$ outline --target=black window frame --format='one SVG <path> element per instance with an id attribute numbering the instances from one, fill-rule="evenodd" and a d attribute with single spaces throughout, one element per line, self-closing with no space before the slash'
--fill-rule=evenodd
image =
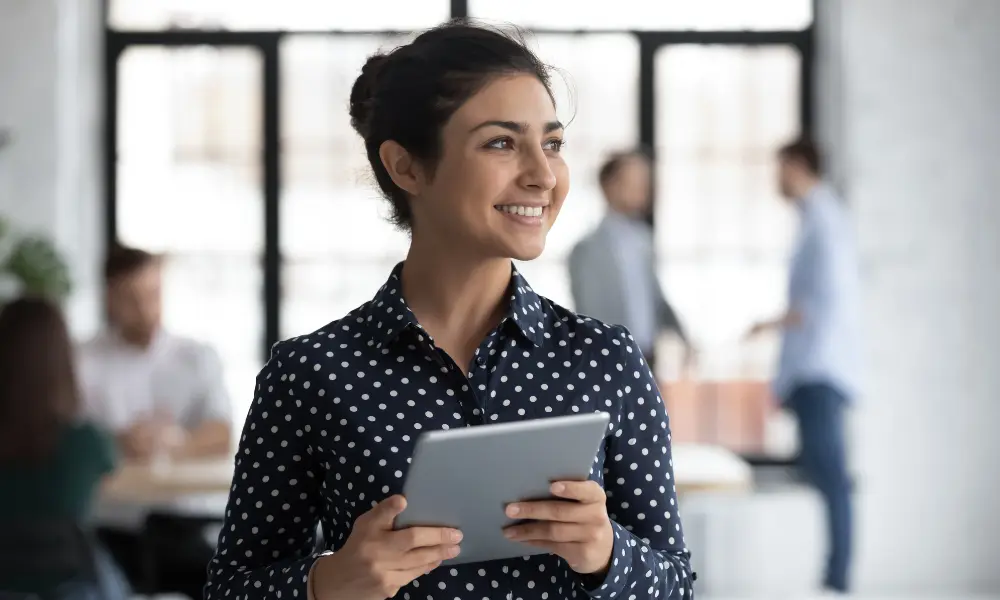
<path id="1" fill-rule="evenodd" d="M 104 91 L 103 182 L 105 191 L 104 220 L 107 247 L 117 242 L 117 209 L 118 61 L 127 48 L 138 46 L 182 47 L 203 46 L 252 48 L 261 52 L 263 73 L 262 182 L 264 219 L 263 280 L 264 331 L 261 346 L 262 359 L 266 360 L 272 345 L 280 339 L 282 261 L 280 251 L 280 201 L 281 189 L 280 138 L 281 69 L 280 46 L 284 36 L 390 35 L 408 33 L 394 30 L 260 31 L 191 30 L 126 31 L 112 28 L 108 18 L 110 0 L 102 0 L 104 36 Z M 575 34 L 628 33 L 639 41 L 639 77 L 638 144 L 655 152 L 656 138 L 655 56 L 663 46 L 684 44 L 744 46 L 788 45 L 796 49 L 801 55 L 800 129 L 803 135 L 812 134 L 814 119 L 813 101 L 815 60 L 814 47 L 818 0 L 813 0 L 813 22 L 803 30 L 757 31 L 669 31 L 532 29 L 537 34 Z M 468 17 L 468 0 L 450 0 L 451 18 Z"/>

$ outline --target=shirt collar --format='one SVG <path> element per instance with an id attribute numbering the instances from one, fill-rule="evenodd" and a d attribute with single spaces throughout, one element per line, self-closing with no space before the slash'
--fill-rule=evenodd
<path id="1" fill-rule="evenodd" d="M 639 217 L 629 215 L 610 208 L 606 211 L 603 223 L 606 225 L 614 227 L 634 227 L 638 225 L 641 226 L 646 222 Z"/>
<path id="2" fill-rule="evenodd" d="M 809 213 L 820 200 L 830 192 L 825 183 L 820 182 L 812 186 L 806 194 L 796 203 L 799 210 L 800 214 L 805 215 Z"/>
<path id="3" fill-rule="evenodd" d="M 403 331 L 411 328 L 428 336 L 403 298 L 401 282 L 401 274 L 404 262 L 400 262 L 395 266 L 387 280 L 370 302 L 365 319 L 370 325 L 374 342 L 380 347 L 394 342 Z M 510 300 L 507 312 L 499 327 L 510 326 L 535 346 L 541 346 L 544 334 L 541 299 L 512 264 L 510 285 L 507 292 Z"/>
<path id="4" fill-rule="evenodd" d="M 169 341 L 169 336 L 162 327 L 158 327 L 152 337 L 148 346 L 144 347 L 138 346 L 127 341 L 117 328 L 109 327 L 103 334 L 106 343 L 120 351 L 141 355 L 153 355 L 163 351 Z"/>

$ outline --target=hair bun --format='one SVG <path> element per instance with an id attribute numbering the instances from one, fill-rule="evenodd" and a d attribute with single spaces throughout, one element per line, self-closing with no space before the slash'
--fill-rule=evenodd
<path id="1" fill-rule="evenodd" d="M 388 54 L 374 54 L 368 58 L 352 88 L 350 96 L 350 110 L 351 124 L 361 137 L 367 139 L 370 132 L 370 126 L 376 88 L 380 74 L 389 58 Z"/>

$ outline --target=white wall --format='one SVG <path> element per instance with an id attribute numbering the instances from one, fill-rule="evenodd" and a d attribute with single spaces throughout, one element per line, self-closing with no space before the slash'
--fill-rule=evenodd
<path id="1" fill-rule="evenodd" d="M 11 130 L 13 143 L 0 151 L 0 213 L 12 219 L 18 227 L 51 236 L 62 249 L 72 269 L 77 289 L 68 307 L 72 327 L 79 336 L 92 332 L 98 322 L 99 262 L 103 252 L 100 176 L 101 153 L 100 84 L 101 64 L 101 29 L 98 0 L 0 0 L 0 128 Z"/>
<path id="2" fill-rule="evenodd" d="M 1000 436 L 995 432 L 1000 420 L 1000 203 L 1000 85 L 1000 3 L 995 0 L 820 0 L 824 28 L 820 33 L 819 125 L 833 152 L 834 176 L 842 183 L 857 224 L 865 271 L 868 367 L 866 392 L 855 415 L 855 463 L 860 479 L 858 586 L 873 591 L 928 591 L 956 588 L 1000 592 Z"/>

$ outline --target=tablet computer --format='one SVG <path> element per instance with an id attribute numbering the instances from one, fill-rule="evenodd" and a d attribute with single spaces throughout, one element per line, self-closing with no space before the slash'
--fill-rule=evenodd
<path id="1" fill-rule="evenodd" d="M 539 554 L 544 550 L 506 539 L 503 535 L 503 528 L 518 521 L 506 517 L 505 508 L 511 502 L 551 498 L 550 485 L 555 481 L 587 480 L 609 422 L 608 412 L 595 412 L 423 433 L 416 443 L 412 463 L 405 480 L 403 493 L 407 500 L 407 508 L 396 518 L 396 529 L 412 526 L 445 526 L 460 529 L 463 533 L 460 555 L 443 564 L 457 564 Z"/>

